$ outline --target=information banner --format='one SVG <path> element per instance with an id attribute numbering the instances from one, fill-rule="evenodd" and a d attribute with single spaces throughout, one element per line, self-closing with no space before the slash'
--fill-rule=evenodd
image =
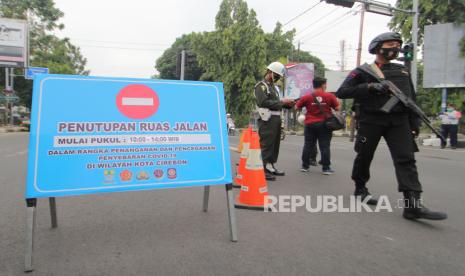
<path id="1" fill-rule="evenodd" d="M 296 99 L 308 94 L 312 93 L 313 89 L 314 67 L 313 63 L 301 63 L 297 64 L 292 64 L 286 65 L 287 71 L 285 81 L 285 91 L 284 96 L 285 98 Z"/>
<path id="2" fill-rule="evenodd" d="M 232 183 L 223 89 L 221 83 L 93 77 L 80 76 L 37 74 L 34 80 L 28 167 L 26 198 L 51 197 L 108 192 L 222 184 Z"/>
<path id="3" fill-rule="evenodd" d="M 0 67 L 27 67 L 28 61 L 28 28 L 27 21 L 23 20 L 4 18 L 0 18 Z"/>

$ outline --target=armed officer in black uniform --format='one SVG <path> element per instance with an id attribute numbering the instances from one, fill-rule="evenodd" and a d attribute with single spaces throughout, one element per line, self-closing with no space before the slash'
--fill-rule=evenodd
<path id="1" fill-rule="evenodd" d="M 275 175 L 280 176 L 286 174 L 282 171 L 278 170 L 275 166 L 279 153 L 281 130 L 281 112 L 282 108 L 290 108 L 295 104 L 294 100 L 288 99 L 280 99 L 279 94 L 274 84 L 285 74 L 285 66 L 279 62 L 273 62 L 268 66 L 264 79 L 255 85 L 254 93 L 260 117 L 258 120 L 260 142 L 262 157 L 264 165 L 265 175 L 267 180 L 275 180 Z"/>
<path id="2" fill-rule="evenodd" d="M 336 93 L 338 97 L 342 99 L 353 98 L 357 110 L 358 128 L 355 144 L 356 157 L 353 164 L 352 177 L 355 183 L 355 195 L 360 196 L 362 200 L 369 196 L 368 204 L 377 204 L 377 200 L 370 195 L 366 186 L 370 176 L 369 169 L 376 149 L 381 137 L 385 138 L 393 160 L 398 186 L 398 190 L 404 194 L 405 207 L 403 213 L 404 218 L 409 219 L 421 218 L 425 219 L 440 220 L 447 218 L 445 213 L 430 211 L 421 204 L 420 195 L 422 191 L 422 186 L 419 181 L 414 153 L 417 149 L 413 138 L 419 134 L 419 118 L 400 102 L 396 104 L 390 113 L 383 113 L 380 109 L 391 97 L 389 88 L 386 84 L 377 82 L 375 78 L 358 67 L 350 73 Z M 375 63 L 371 65 L 380 76 L 394 83 L 407 96 L 415 100 L 415 93 L 408 69 L 403 65 L 389 62 L 398 56 L 402 42 L 400 34 L 392 32 L 388 32 L 375 37 L 369 45 L 369 52 L 376 55 Z"/>

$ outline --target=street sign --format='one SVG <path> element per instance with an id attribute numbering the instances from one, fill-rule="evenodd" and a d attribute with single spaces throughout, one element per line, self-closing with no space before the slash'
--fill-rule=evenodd
<path id="1" fill-rule="evenodd" d="M 117 106 L 120 112 L 126 116 L 133 119 L 144 119 L 149 117 L 154 114 L 157 110 L 159 105 L 159 100 L 156 92 L 149 87 L 145 85 L 137 84 L 130 84 L 122 89 L 118 94 L 116 98 Z"/>
<path id="2" fill-rule="evenodd" d="M 227 184 L 232 182 L 223 89 L 222 83 L 113 78 L 61 75 L 47 75 L 39 74 L 34 79 L 31 130 L 31 137 L 29 151 L 26 198 L 50 197 L 136 190 Z"/>
<path id="3" fill-rule="evenodd" d="M 0 67 L 7 67 L 11 68 L 16 67 L 26 67 L 28 63 L 28 26 L 27 21 L 23 20 L 4 18 L 0 18 Z"/>
<path id="4" fill-rule="evenodd" d="M 461 57 L 459 43 L 461 38 L 465 36 L 465 25 L 456 25 L 452 23 L 438 24 L 425 26 L 424 39 L 424 52 L 423 56 L 424 64 L 423 88 L 456 88 L 465 87 L 465 77 L 464 73 L 465 63 L 465 58 Z"/>
<path id="5" fill-rule="evenodd" d="M 49 68 L 39 67 L 28 67 L 25 72 L 25 78 L 28 79 L 34 79 L 34 76 L 37 74 L 48 74 L 49 72 Z"/>
<path id="6" fill-rule="evenodd" d="M 5 101 L 13 102 L 17 102 L 19 101 L 19 97 L 15 95 L 10 95 L 6 96 L 4 95 L 0 95 L 0 100 Z"/>

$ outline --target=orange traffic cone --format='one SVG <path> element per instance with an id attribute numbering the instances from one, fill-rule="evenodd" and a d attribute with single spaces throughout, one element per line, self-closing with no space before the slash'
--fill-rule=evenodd
<path id="1" fill-rule="evenodd" d="M 262 160 L 258 134 L 256 132 L 252 132 L 248 154 L 245 167 L 245 172 L 242 185 L 235 206 L 237 208 L 249 209 L 264 210 L 265 197 L 268 196 L 268 192 Z"/>
<path id="2" fill-rule="evenodd" d="M 242 153 L 243 147 L 243 142 L 245 141 L 243 141 L 245 133 L 246 133 L 247 129 L 246 129 L 244 130 L 243 130 L 239 138 L 239 143 L 237 149 L 237 151 L 238 153 Z"/>
<path id="3" fill-rule="evenodd" d="M 238 184 L 234 187 L 241 187 L 239 186 L 243 184 L 243 181 L 244 175 L 246 171 L 245 167 L 249 149 L 250 143 L 250 139 L 252 131 L 251 127 L 249 125 L 249 128 L 245 129 L 242 134 L 243 140 L 242 149 L 241 153 L 238 168 L 237 166 L 236 176 L 234 180 L 235 184 Z"/>

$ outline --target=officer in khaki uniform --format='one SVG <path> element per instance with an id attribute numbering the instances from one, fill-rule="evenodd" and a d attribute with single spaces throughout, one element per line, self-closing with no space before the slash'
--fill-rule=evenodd
<path id="1" fill-rule="evenodd" d="M 290 108 L 296 103 L 291 99 L 280 99 L 279 93 L 275 87 L 275 83 L 286 74 L 284 65 L 278 62 L 273 62 L 267 67 L 267 71 L 263 80 L 256 84 L 254 92 L 256 103 L 260 117 L 258 120 L 258 124 L 261 150 L 265 171 L 266 180 L 275 180 L 275 175 L 280 176 L 286 174 L 282 171 L 276 169 L 275 164 L 277 161 L 279 153 L 281 129 L 281 112 L 282 108 Z"/>

